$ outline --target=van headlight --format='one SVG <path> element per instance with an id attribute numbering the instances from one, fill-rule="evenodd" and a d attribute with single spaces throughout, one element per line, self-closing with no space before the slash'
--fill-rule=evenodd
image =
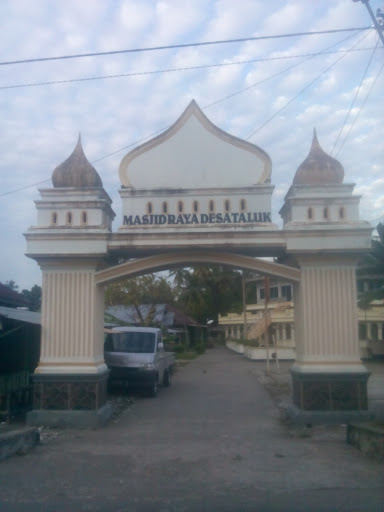
<path id="1" fill-rule="evenodd" d="M 154 368 L 154 364 L 152 363 L 145 363 L 141 364 L 141 369 L 146 370 L 153 370 Z"/>

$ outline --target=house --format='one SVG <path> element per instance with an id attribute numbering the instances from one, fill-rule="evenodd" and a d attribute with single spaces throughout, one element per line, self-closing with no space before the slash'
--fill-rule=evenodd
<path id="1" fill-rule="evenodd" d="M 0 284 L 0 306 L 12 308 L 17 308 L 19 307 L 28 308 L 30 302 L 21 294 L 1 283 Z"/>
<path id="2" fill-rule="evenodd" d="M 194 319 L 179 310 L 175 306 L 168 304 L 144 304 L 137 307 L 120 305 L 108 307 L 105 311 L 105 321 L 110 325 L 139 325 L 146 324 L 155 325 L 165 329 L 170 337 L 177 341 L 193 342 L 197 342 L 201 334 L 201 328 Z"/>
<path id="3" fill-rule="evenodd" d="M 32 402 L 30 376 L 38 365 L 40 354 L 40 335 L 41 331 L 40 313 L 0 306 L 0 418 L 7 420 L 13 415 L 28 410 Z"/>

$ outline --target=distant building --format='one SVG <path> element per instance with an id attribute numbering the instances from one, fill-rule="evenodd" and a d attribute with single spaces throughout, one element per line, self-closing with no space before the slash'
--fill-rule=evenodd
<path id="1" fill-rule="evenodd" d="M 269 329 L 271 346 L 275 343 L 278 348 L 295 348 L 294 298 L 291 284 L 277 279 L 271 279 L 270 284 L 270 297 L 267 307 L 267 313 L 270 317 L 270 324 Z M 262 321 L 265 310 L 265 302 L 264 277 L 252 283 L 255 288 L 254 302 L 246 305 L 246 311 L 241 313 L 231 313 L 219 316 L 219 325 L 224 329 L 226 341 L 252 340 L 259 341 L 260 345 L 264 345 L 264 339 L 260 332 L 263 328 Z M 370 307 L 365 310 L 358 308 L 359 328 L 359 335 L 361 355 L 364 359 L 373 356 L 384 356 L 384 300 L 376 300 L 371 302 Z M 364 290 L 368 289 L 366 283 L 361 284 L 358 280 L 358 288 Z"/>

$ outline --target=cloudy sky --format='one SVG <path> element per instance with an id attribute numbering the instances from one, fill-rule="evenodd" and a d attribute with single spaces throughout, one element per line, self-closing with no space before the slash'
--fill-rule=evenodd
<path id="1" fill-rule="evenodd" d="M 361 195 L 361 217 L 375 225 L 384 218 L 383 117 L 383 92 L 384 80 L 382 47 L 374 30 L 365 30 L 192 47 L 0 66 L 1 138 L 0 228 L 1 232 L 0 282 L 14 280 L 22 290 L 42 281 L 37 263 L 24 256 L 26 246 L 23 233 L 37 221 L 34 200 L 39 198 L 38 187 L 51 187 L 52 170 L 72 153 L 80 131 L 86 155 L 99 172 L 117 215 L 115 230 L 120 223 L 119 163 L 127 151 L 174 122 L 193 98 L 216 125 L 228 132 L 258 145 L 269 154 L 273 162 L 272 181 L 276 186 L 273 198 L 273 221 L 279 223 L 278 211 L 296 170 L 309 151 L 314 126 L 323 149 L 339 159 L 345 168 L 345 182 L 356 183 L 356 193 Z M 372 21 L 364 5 L 347 0 L 236 0 L 24 0 L 5 0 L 0 3 L 1 36 L 0 62 L 191 43 L 372 26 Z M 373 11 L 384 6 L 382 0 L 370 0 Z"/>

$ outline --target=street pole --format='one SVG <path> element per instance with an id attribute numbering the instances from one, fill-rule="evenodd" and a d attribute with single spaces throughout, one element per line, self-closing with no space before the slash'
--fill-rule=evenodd
<path id="1" fill-rule="evenodd" d="M 268 306 L 270 295 L 270 288 L 269 277 L 265 277 L 264 282 L 264 319 L 266 328 L 265 331 L 264 335 L 266 350 L 266 363 L 267 373 L 269 373 L 270 366 L 269 353 L 269 328 L 267 320 L 268 310 Z"/>
<path id="2" fill-rule="evenodd" d="M 353 2 L 357 3 L 355 2 L 361 1 L 366 7 L 371 17 L 377 32 L 384 46 L 384 36 L 383 32 L 384 26 L 378 22 L 377 18 L 374 14 L 369 3 L 369 0 L 353 0 Z M 380 9 L 378 9 L 378 16 L 382 19 L 384 19 L 384 15 L 382 13 Z"/>
<path id="3" fill-rule="evenodd" d="M 244 269 L 242 272 L 242 290 L 243 310 L 243 336 L 244 342 L 247 338 L 247 321 L 246 302 L 246 289 L 245 284 L 246 286 L 246 280 L 244 274 Z"/>

